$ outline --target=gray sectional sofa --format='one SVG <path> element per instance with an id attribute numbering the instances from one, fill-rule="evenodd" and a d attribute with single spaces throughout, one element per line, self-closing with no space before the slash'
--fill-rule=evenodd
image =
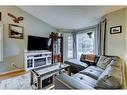
<path id="1" fill-rule="evenodd" d="M 70 64 L 71 66 L 72 76 L 69 76 L 65 74 L 62 74 L 56 77 L 60 80 L 65 84 L 70 88 L 73 89 L 122 89 L 123 81 L 122 65 L 122 61 L 119 57 L 115 56 L 96 56 L 95 60 L 93 64 L 90 64 L 83 59 L 85 59 L 85 55 L 82 55 L 80 61 L 76 60 L 77 59 L 72 59 L 64 62 L 67 64 Z"/>

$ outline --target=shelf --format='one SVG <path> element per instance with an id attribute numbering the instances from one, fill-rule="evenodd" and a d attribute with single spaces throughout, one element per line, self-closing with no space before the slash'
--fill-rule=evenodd
<path id="1" fill-rule="evenodd" d="M 51 48 L 52 52 L 52 63 L 61 62 L 63 62 L 63 37 L 61 36 L 62 37 L 56 36 L 51 36 L 52 42 Z"/>
<path id="2" fill-rule="evenodd" d="M 51 89 L 55 88 L 55 87 L 54 83 L 51 84 L 43 88 L 44 89 L 50 90 Z"/>

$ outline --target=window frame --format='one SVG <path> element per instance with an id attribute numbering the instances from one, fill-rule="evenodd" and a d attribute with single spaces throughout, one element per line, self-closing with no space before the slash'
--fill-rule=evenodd
<path id="1" fill-rule="evenodd" d="M 95 50 L 96 45 L 95 47 L 96 41 L 96 34 L 97 28 L 95 27 L 87 29 L 86 29 L 79 31 L 78 32 L 76 35 L 76 50 L 77 54 L 76 55 L 78 60 L 80 57 L 78 57 L 78 40 L 77 42 L 78 38 L 77 40 L 78 34 L 89 33 L 91 31 L 95 32 L 94 33 L 94 41 L 93 50 L 93 54 L 97 53 L 95 52 L 96 48 Z"/>

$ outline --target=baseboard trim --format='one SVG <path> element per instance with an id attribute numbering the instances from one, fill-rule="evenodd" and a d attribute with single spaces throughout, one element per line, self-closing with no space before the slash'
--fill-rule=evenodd
<path id="1" fill-rule="evenodd" d="M 25 72 L 25 70 L 23 69 L 15 69 L 17 70 L 7 71 L 9 72 L 0 73 L 0 77 L 4 76 L 15 73 Z"/>

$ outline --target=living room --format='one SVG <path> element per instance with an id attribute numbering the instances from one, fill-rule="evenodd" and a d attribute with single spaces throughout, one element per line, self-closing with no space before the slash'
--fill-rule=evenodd
<path id="1" fill-rule="evenodd" d="M 25 60 L 24 54 L 27 52 L 28 48 L 28 36 L 31 36 L 47 38 L 52 37 L 52 35 L 57 35 L 61 37 L 62 35 L 63 39 L 63 43 L 62 56 L 61 62 L 63 62 L 73 58 L 79 60 L 80 60 L 82 54 L 93 54 L 100 55 L 117 56 L 121 58 L 122 62 L 121 68 L 122 67 L 123 69 L 119 71 L 124 75 L 121 76 L 124 81 L 121 88 L 119 89 L 126 89 L 126 62 L 126 53 L 127 41 L 126 34 L 127 36 L 126 30 L 126 26 L 127 20 L 126 22 L 127 14 L 127 8 L 123 6 L 0 6 L 1 18 L 1 31 L 3 40 L 1 40 L 1 47 L 2 45 L 1 52 L 1 64 L 0 69 L 1 75 L 1 79 L 3 78 L 5 79 L 4 83 L 0 85 L 1 89 L 17 89 L 15 88 L 19 89 L 21 88 L 17 86 L 13 87 L 11 86 L 17 83 L 15 79 L 13 81 L 14 84 L 10 84 L 11 85 L 5 88 L 5 86 L 9 78 L 14 78 L 18 76 L 23 75 L 22 74 L 17 74 L 24 70 L 25 66 Z M 16 36 L 14 37 L 10 32 L 10 28 L 15 27 L 15 26 L 22 30 L 22 34 L 20 37 Z M 66 88 L 64 89 L 68 89 L 65 87 L 70 83 L 67 81 L 63 81 L 66 83 L 61 82 L 65 85 L 64 87 L 63 85 L 61 86 Z M 89 89 L 88 85 L 84 87 L 84 83 L 82 88 L 81 84 L 81 89 Z M 17 22 L 13 19 L 20 17 L 22 19 Z M 6 74 L 7 75 L 8 73 L 12 75 L 7 78 L 4 78 Z M 115 33 L 114 33 L 113 28 L 120 30 Z M 67 75 L 68 80 L 73 78 L 68 76 Z M 12 76 L 14 75 L 12 73 L 17 73 L 16 76 Z M 85 45 L 89 45 L 89 48 L 85 47 Z M 31 78 L 30 77 L 30 75 L 26 76 L 27 77 Z M 21 89 L 25 89 L 24 86 Z M 23 74 L 26 73 L 27 72 L 23 72 Z M 101 30 L 99 30 L 100 28 L 101 26 Z M 30 43 L 34 44 L 33 42 Z M 72 85 L 70 82 L 71 87 Z M 59 78 L 61 78 L 60 75 Z M 29 86 L 28 89 L 30 89 Z M 11 82 L 12 83 L 12 79 Z"/>

